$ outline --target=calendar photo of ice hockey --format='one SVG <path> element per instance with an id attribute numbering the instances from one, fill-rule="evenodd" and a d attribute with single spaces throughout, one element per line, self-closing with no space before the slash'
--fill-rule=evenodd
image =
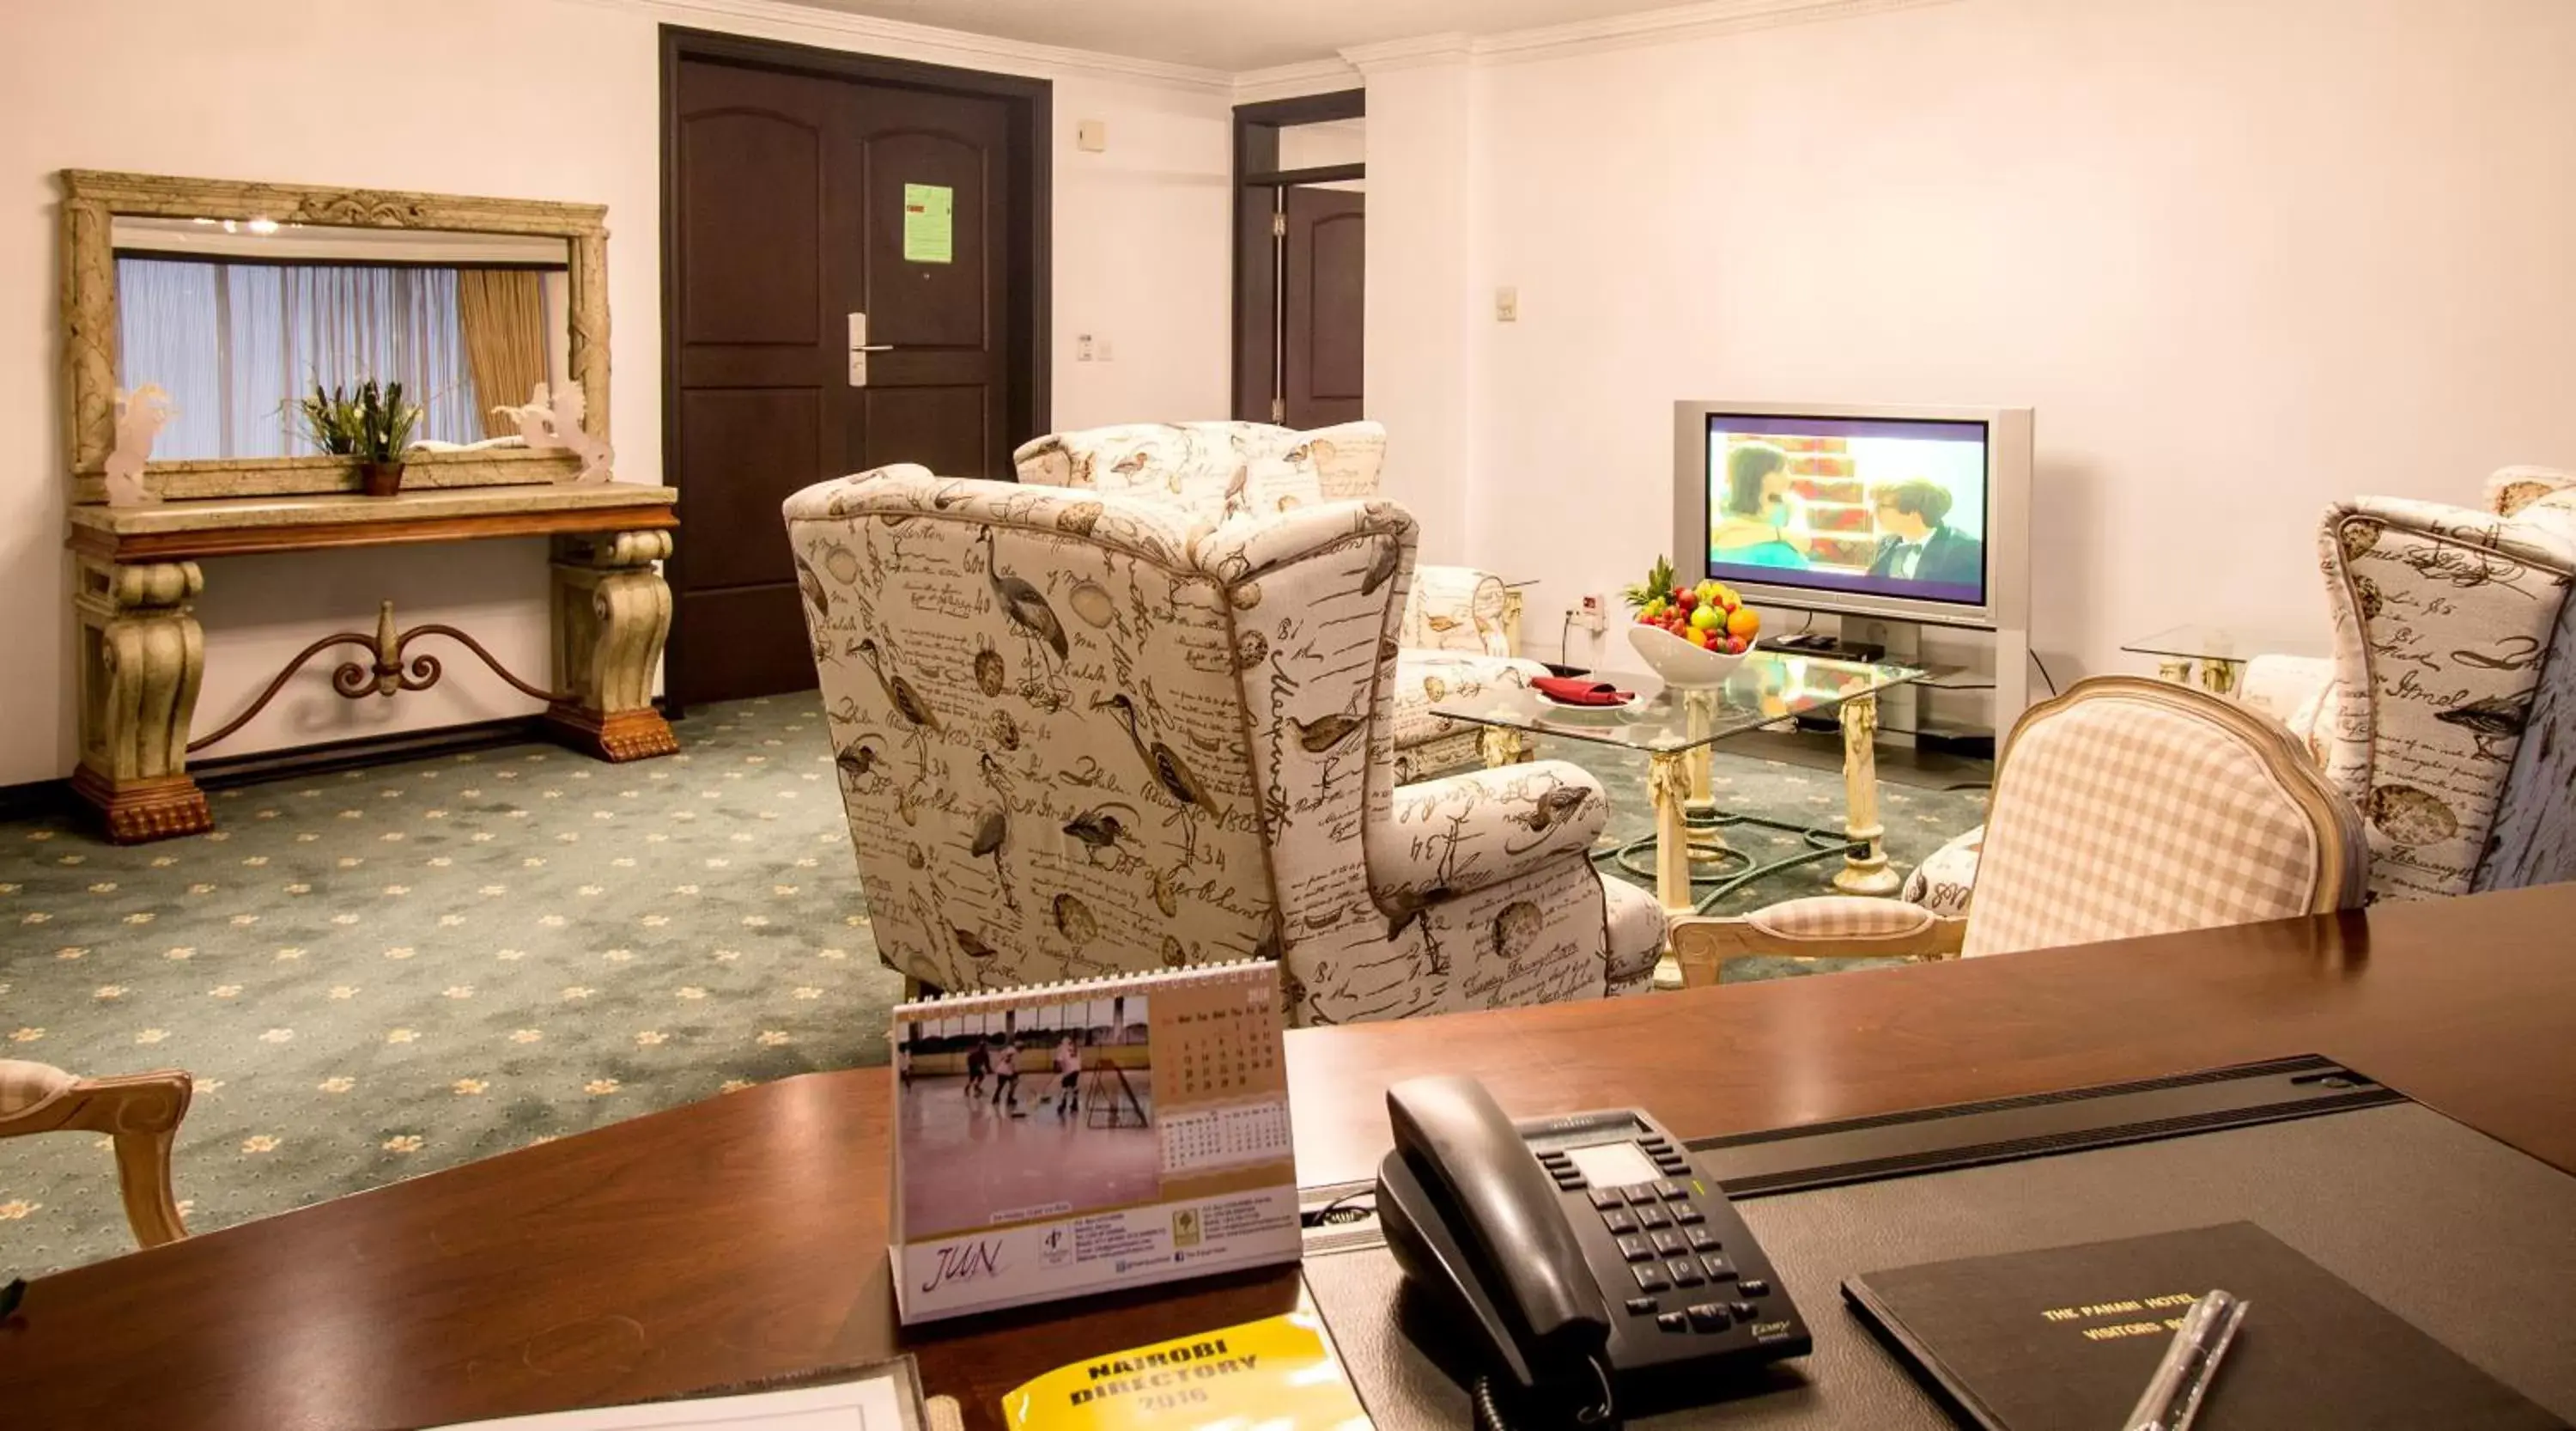
<path id="1" fill-rule="evenodd" d="M 1154 1114 L 1147 997 L 1130 995 L 902 1023 L 895 1053 L 906 1234 L 919 1237 L 1151 1202 L 1160 1195 L 1161 1173 Z"/>

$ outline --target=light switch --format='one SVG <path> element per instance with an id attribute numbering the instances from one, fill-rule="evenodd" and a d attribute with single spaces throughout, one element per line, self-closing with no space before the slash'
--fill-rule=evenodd
<path id="1" fill-rule="evenodd" d="M 1512 286 L 1497 287 L 1495 294 L 1495 316 L 1497 321 L 1507 323 L 1516 322 L 1519 315 L 1518 290 Z"/>
<path id="2" fill-rule="evenodd" d="M 1086 119 L 1077 121 L 1077 148 L 1085 152 L 1104 152 L 1106 148 L 1106 131 L 1105 122 L 1097 119 Z"/>
<path id="3" fill-rule="evenodd" d="M 1085 363 L 1094 361 L 1095 345 L 1093 336 L 1086 333 L 1077 335 L 1076 344 L 1076 361 Z"/>

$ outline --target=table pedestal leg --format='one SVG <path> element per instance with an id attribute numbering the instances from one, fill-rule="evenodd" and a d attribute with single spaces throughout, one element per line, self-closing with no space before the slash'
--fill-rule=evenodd
<path id="1" fill-rule="evenodd" d="M 2160 658 L 2158 668 L 2159 678 L 2168 682 L 2189 686 L 2192 682 L 2194 664 L 2190 659 L 2176 658 Z"/>
<path id="2" fill-rule="evenodd" d="M 669 629 L 672 597 L 656 564 L 670 555 L 673 541 L 666 530 L 597 533 L 554 537 L 551 609 L 556 685 L 572 697 L 549 706 L 545 720 L 563 743 L 609 761 L 620 762 L 674 753 L 679 746 L 664 717 L 651 704 L 652 685 Z"/>
<path id="3" fill-rule="evenodd" d="M 1696 744 L 1687 755 L 1689 784 L 1687 809 L 1693 814 L 1705 816 L 1715 813 L 1712 789 L 1713 747 L 1708 744 Z M 1690 691 L 1683 694 L 1687 731 L 1696 740 L 1705 740 L 1714 725 L 1715 693 L 1707 691 Z"/>
<path id="4" fill-rule="evenodd" d="M 1531 751 L 1530 739 L 1519 731 L 1493 726 L 1481 727 L 1479 736 L 1480 750 L 1486 769 L 1498 769 L 1529 760 Z"/>
<path id="5" fill-rule="evenodd" d="M 2222 696 L 2231 696 L 2238 689 L 2244 663 L 2240 661 L 2217 658 L 2206 658 L 2201 663 L 2200 677 L 2203 690 Z"/>
<path id="6" fill-rule="evenodd" d="M 1844 702 L 1838 712 L 1844 743 L 1844 771 L 1847 801 L 1846 837 L 1866 847 L 1861 853 L 1847 855 L 1845 867 L 1836 873 L 1832 884 L 1842 893 L 1861 895 L 1895 894 L 1902 881 L 1888 866 L 1877 797 L 1874 744 L 1878 724 L 1876 696 L 1863 696 Z"/>
<path id="7" fill-rule="evenodd" d="M 78 560 L 74 603 L 78 627 L 79 764 L 71 783 L 76 795 L 100 813 L 111 841 L 131 843 L 199 833 L 213 828 L 209 805 L 184 766 L 190 725 L 203 674 L 203 637 L 190 603 L 203 589 L 202 573 L 194 562 L 119 565 L 84 556 Z"/>

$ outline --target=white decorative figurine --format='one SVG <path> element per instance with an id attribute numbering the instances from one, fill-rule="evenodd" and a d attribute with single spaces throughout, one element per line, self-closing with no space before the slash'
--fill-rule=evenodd
<path id="1" fill-rule="evenodd" d="M 524 406 L 494 408 L 495 415 L 506 415 L 515 422 L 528 449 L 540 451 L 566 451 L 577 457 L 582 465 L 571 481 L 579 484 L 607 481 L 611 473 L 612 451 L 605 438 L 588 434 L 583 422 L 587 398 L 579 382 L 567 382 L 550 394 L 548 386 L 540 381 L 533 389 L 531 401 Z"/>
<path id="2" fill-rule="evenodd" d="M 116 397 L 115 447 L 104 463 L 104 481 L 110 506 L 130 506 L 157 503 L 162 499 L 143 485 L 141 477 L 157 433 L 177 415 L 167 392 L 157 384 L 146 384 L 129 394 L 120 390 Z"/>

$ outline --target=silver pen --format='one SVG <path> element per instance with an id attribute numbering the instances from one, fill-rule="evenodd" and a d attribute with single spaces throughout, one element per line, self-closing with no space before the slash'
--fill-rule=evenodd
<path id="1" fill-rule="evenodd" d="M 2123 1424 L 2126 1431 L 2186 1431 L 2193 1420 L 2204 1394 L 2250 1305 L 2224 1290 L 2212 1290 L 2187 1310 L 2165 1354 L 2137 1404 Z"/>

